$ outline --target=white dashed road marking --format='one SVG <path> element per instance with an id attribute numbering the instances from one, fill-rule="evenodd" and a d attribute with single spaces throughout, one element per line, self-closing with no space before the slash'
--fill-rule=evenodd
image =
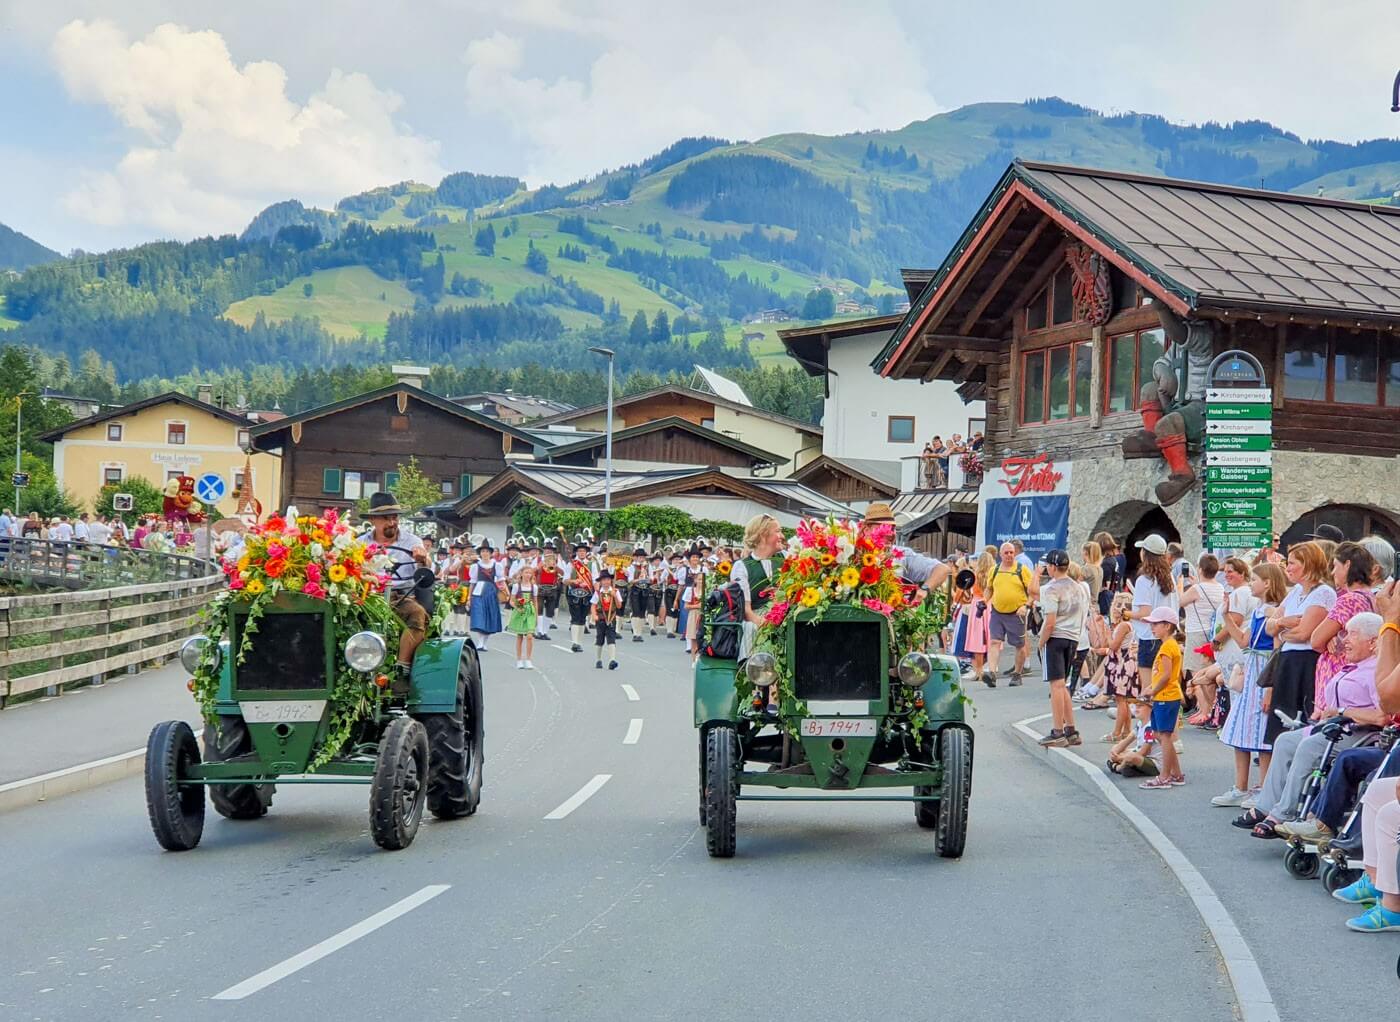
<path id="1" fill-rule="evenodd" d="M 623 683 L 621 686 L 629 701 L 639 701 L 640 697 L 636 690 L 631 684 Z"/>
<path id="2" fill-rule="evenodd" d="M 563 803 L 544 817 L 545 820 L 560 820 L 568 816 L 605 785 L 611 778 L 612 774 L 600 774 L 595 776 L 578 791 Z"/>
<path id="3" fill-rule="evenodd" d="M 623 745 L 635 745 L 639 740 L 642 731 L 643 723 L 643 718 L 631 718 L 626 734 L 623 740 Z"/>

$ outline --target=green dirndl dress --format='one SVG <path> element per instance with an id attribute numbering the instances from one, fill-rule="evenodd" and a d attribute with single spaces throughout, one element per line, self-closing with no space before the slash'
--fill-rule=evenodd
<path id="1" fill-rule="evenodd" d="M 525 600 L 524 606 L 514 606 L 507 625 L 507 630 L 513 634 L 522 635 L 534 635 L 537 630 L 537 615 L 534 602 L 535 590 L 511 595 L 512 603 L 523 596 Z"/>

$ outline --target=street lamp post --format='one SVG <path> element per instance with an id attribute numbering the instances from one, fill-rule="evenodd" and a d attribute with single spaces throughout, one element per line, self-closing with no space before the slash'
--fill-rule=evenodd
<path id="1" fill-rule="evenodd" d="M 605 478 L 604 511 L 610 511 L 611 505 L 613 417 L 614 358 L 615 352 L 609 348 L 595 346 L 587 349 L 591 352 L 606 357 L 608 365 L 607 403 L 605 451 Z"/>
<path id="2" fill-rule="evenodd" d="M 1392 103 L 1391 112 L 1400 113 L 1400 74 L 1398 72 L 1393 85 L 1392 96 Z"/>
<path id="3" fill-rule="evenodd" d="M 22 411 L 22 401 L 25 396 L 31 396 L 29 391 L 16 393 L 16 427 L 15 460 L 14 470 L 15 474 L 14 499 L 14 511 L 18 515 L 20 511 L 20 502 L 21 488 L 18 484 L 18 477 L 22 470 L 21 457 Z"/>

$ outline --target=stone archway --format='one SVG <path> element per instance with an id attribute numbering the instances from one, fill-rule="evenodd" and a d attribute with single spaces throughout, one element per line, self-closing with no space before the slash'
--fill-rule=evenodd
<path id="1" fill-rule="evenodd" d="M 1149 534 L 1159 534 L 1168 542 L 1181 542 L 1180 533 L 1164 509 L 1156 503 L 1140 500 L 1127 500 L 1112 506 L 1099 517 L 1087 540 L 1099 532 L 1106 531 L 1119 542 L 1126 557 L 1129 577 L 1135 575 L 1139 558 L 1137 549 L 1134 544 Z"/>
<path id="2" fill-rule="evenodd" d="M 1400 550 L 1400 523 L 1387 511 L 1361 504 L 1326 503 L 1302 514 L 1280 534 L 1280 544 L 1285 550 L 1293 544 L 1302 542 L 1322 524 L 1329 524 L 1339 528 L 1347 539 L 1356 540 L 1368 535 L 1378 535 Z"/>

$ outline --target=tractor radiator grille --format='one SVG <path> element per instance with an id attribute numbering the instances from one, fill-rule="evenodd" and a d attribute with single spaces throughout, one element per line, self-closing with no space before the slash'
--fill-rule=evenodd
<path id="1" fill-rule="evenodd" d="M 794 691 L 797 698 L 804 700 L 876 700 L 881 697 L 881 681 L 879 675 L 882 662 L 882 647 L 885 640 L 882 623 L 877 621 L 823 621 L 810 625 L 801 622 L 794 626 Z"/>
<path id="2" fill-rule="evenodd" d="M 324 616 L 316 613 L 267 613 L 257 623 L 257 629 L 251 639 L 251 648 L 242 664 L 236 662 L 237 651 L 240 647 L 244 617 L 236 617 L 236 631 L 231 644 L 234 655 L 235 688 L 250 690 L 284 690 L 321 689 L 327 684 Z"/>

